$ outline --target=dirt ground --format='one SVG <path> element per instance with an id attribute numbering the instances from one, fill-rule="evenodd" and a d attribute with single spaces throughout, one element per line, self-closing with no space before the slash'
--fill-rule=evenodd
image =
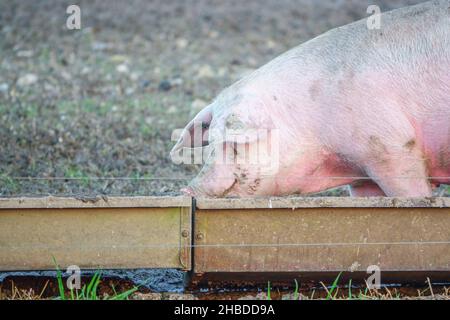
<path id="1" fill-rule="evenodd" d="M 183 128 L 187 121 L 228 85 L 283 52 L 331 28 L 365 17 L 368 4 L 374 1 L 260 0 L 233 0 L 221 1 L 189 0 L 77 1 L 81 8 L 81 30 L 67 30 L 66 25 L 66 7 L 74 1 L 38 0 L 0 1 L 0 196 L 35 195 L 82 195 L 105 194 L 138 195 L 175 194 L 195 173 L 198 168 L 171 164 L 168 153 L 172 146 L 171 135 L 174 129 Z M 375 1 L 384 10 L 421 2 L 409 0 Z M 341 190 L 334 194 L 346 194 Z"/>
<path id="2" fill-rule="evenodd" d="M 144 286 L 139 286 L 136 292 L 128 298 L 134 300 L 266 300 L 270 299 L 277 300 L 302 300 L 325 299 L 341 299 L 372 300 L 385 299 L 430 300 L 450 300 L 450 287 L 443 285 L 426 285 L 426 283 L 419 285 L 390 285 L 377 289 L 368 289 L 362 285 L 340 283 L 335 289 L 330 289 L 331 283 L 313 284 L 306 283 L 300 285 L 297 291 L 293 288 L 271 286 L 270 294 L 266 287 L 241 288 L 240 290 L 220 290 L 214 289 L 183 292 L 155 292 Z M 54 299 L 59 296 L 58 284 L 55 277 L 47 275 L 38 277 L 28 276 L 7 276 L 0 284 L 0 299 L 19 299 L 23 300 Z M 114 277 L 105 277 L 100 281 L 97 292 L 99 298 L 113 297 L 115 292 L 120 293 L 134 288 L 137 284 L 125 279 Z M 81 281 L 81 285 L 87 284 L 92 278 L 84 277 Z M 71 293 L 67 290 L 66 295 Z"/>

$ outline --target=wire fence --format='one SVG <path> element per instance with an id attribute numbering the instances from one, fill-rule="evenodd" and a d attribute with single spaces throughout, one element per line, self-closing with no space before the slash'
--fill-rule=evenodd
<path id="1" fill-rule="evenodd" d="M 213 244 L 193 244 L 189 245 L 175 244 L 150 244 L 128 245 L 119 244 L 117 245 L 93 245 L 73 246 L 52 246 L 44 245 L 22 246 L 0 246 L 0 249 L 7 249 L 11 250 L 22 249 L 46 249 L 50 250 L 65 249 L 78 249 L 82 250 L 91 249 L 152 249 L 169 249 L 192 248 L 263 248 L 274 247 L 278 248 L 291 247 L 327 247 L 366 246 L 400 246 L 411 245 L 415 246 L 432 245 L 450 245 L 450 240 L 446 241 L 408 241 L 386 242 L 347 242 L 325 243 L 257 243 Z"/>
<path id="2" fill-rule="evenodd" d="M 109 180 L 140 181 L 167 180 L 189 180 L 194 178 L 196 176 L 174 177 L 161 176 L 159 177 L 96 177 L 92 176 L 74 177 L 35 177 L 13 176 L 0 176 L 0 180 L 9 180 L 7 179 L 16 180 L 60 180 L 64 181 L 91 180 Z M 308 180 L 318 180 L 325 179 L 346 180 L 350 179 L 361 180 L 373 180 L 373 178 L 365 176 L 324 176 L 320 177 L 306 176 L 277 176 L 261 175 L 258 177 L 271 179 Z M 376 178 L 379 179 L 385 178 L 388 179 L 419 179 L 442 180 L 449 180 L 450 184 L 450 176 L 381 176 Z M 220 176 L 215 179 L 221 179 Z"/>

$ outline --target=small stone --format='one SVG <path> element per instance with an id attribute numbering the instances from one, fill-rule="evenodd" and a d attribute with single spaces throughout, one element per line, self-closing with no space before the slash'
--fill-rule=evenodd
<path id="1" fill-rule="evenodd" d="M 4 93 L 8 92 L 9 88 L 9 85 L 7 83 L 4 83 L 0 84 L 0 92 Z"/>
<path id="2" fill-rule="evenodd" d="M 129 73 L 129 69 L 127 65 L 125 64 L 121 64 L 116 67 L 116 71 L 120 73 Z"/>
<path id="3" fill-rule="evenodd" d="M 210 65 L 203 65 L 198 69 L 197 76 L 200 78 L 211 78 L 215 76 L 215 75 L 214 71 Z"/>
<path id="4" fill-rule="evenodd" d="M 140 74 L 136 72 L 132 72 L 130 75 L 130 79 L 133 81 L 136 81 L 140 78 Z"/>
<path id="5" fill-rule="evenodd" d="M 144 88 L 147 88 L 151 83 L 151 81 L 149 80 L 143 80 L 140 82 L 140 86 Z"/>
<path id="6" fill-rule="evenodd" d="M 29 58 L 33 56 L 34 54 L 34 52 L 30 50 L 20 50 L 22 51 L 18 51 L 16 55 L 18 56 L 16 57 L 25 58 Z"/>
<path id="7" fill-rule="evenodd" d="M 169 91 L 172 87 L 172 85 L 170 81 L 168 80 L 164 80 L 160 82 L 159 86 L 159 90 L 162 91 Z"/>
<path id="8" fill-rule="evenodd" d="M 21 77 L 17 80 L 17 85 L 20 86 L 27 86 L 35 84 L 38 80 L 38 76 L 30 73 L 31 74 L 27 74 Z"/>
<path id="9" fill-rule="evenodd" d="M 130 87 L 129 87 L 125 89 L 125 94 L 127 95 L 131 95 L 135 92 L 134 88 Z"/>
<path id="10" fill-rule="evenodd" d="M 172 114 L 174 114 L 178 112 L 178 110 L 176 106 L 173 105 L 171 106 L 167 109 L 167 113 Z"/>
<path id="11" fill-rule="evenodd" d="M 154 118 L 152 117 L 146 117 L 145 119 L 145 123 L 149 125 L 153 123 L 154 122 Z"/>
<path id="12" fill-rule="evenodd" d="M 170 81 L 172 85 L 177 86 L 182 85 L 184 82 L 182 78 L 178 77 L 179 78 L 175 78 Z"/>
<path id="13" fill-rule="evenodd" d="M 176 42 L 176 45 L 179 49 L 183 49 L 187 47 L 189 43 L 188 40 L 187 40 L 183 38 L 179 38 Z"/>
<path id="14" fill-rule="evenodd" d="M 276 43 L 271 39 L 268 39 L 270 40 L 267 40 L 266 44 L 267 48 L 272 49 L 273 49 L 276 47 Z"/>
<path id="15" fill-rule="evenodd" d="M 241 65 L 242 63 L 239 59 L 235 58 L 236 59 L 232 59 L 231 62 L 232 65 Z"/>
<path id="16" fill-rule="evenodd" d="M 217 31 L 213 30 L 209 32 L 208 36 L 213 39 L 216 39 L 219 35 L 219 33 Z"/>
<path id="17" fill-rule="evenodd" d="M 85 66 L 84 66 L 81 71 L 82 76 L 83 75 L 86 75 L 90 73 L 91 73 L 91 69 L 89 67 Z"/>
<path id="18" fill-rule="evenodd" d="M 110 57 L 110 60 L 113 62 L 119 63 L 123 63 L 127 61 L 128 60 L 127 56 L 121 55 L 114 55 Z"/>
<path id="19" fill-rule="evenodd" d="M 108 43 L 98 42 L 94 42 L 92 45 L 92 49 L 95 51 L 101 51 L 105 50 L 110 49 L 113 47 L 112 45 Z"/>
<path id="20" fill-rule="evenodd" d="M 223 67 L 222 67 L 220 68 L 219 68 L 218 72 L 218 76 L 221 77 L 225 76 L 228 72 L 227 68 Z"/>

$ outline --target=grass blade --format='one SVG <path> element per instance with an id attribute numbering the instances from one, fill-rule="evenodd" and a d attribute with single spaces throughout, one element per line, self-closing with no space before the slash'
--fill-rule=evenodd
<path id="1" fill-rule="evenodd" d="M 295 278 L 294 280 L 295 284 L 294 299 L 295 300 L 299 300 L 299 285 L 297 280 Z"/>
<path id="2" fill-rule="evenodd" d="M 55 257 L 52 257 L 56 270 L 57 276 L 56 274 L 58 286 L 60 298 L 62 300 L 66 300 L 65 292 L 64 287 L 62 276 L 62 273 L 56 261 Z"/>
<path id="3" fill-rule="evenodd" d="M 336 278 L 333 283 L 328 293 L 326 299 L 328 300 L 333 299 L 335 298 L 335 294 L 333 297 L 333 291 L 337 289 L 337 285 L 340 277 L 342 273 L 342 271 L 341 271 Z"/>

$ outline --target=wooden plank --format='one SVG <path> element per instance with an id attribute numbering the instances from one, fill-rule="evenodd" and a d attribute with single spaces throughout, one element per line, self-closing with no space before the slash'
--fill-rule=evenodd
<path id="1" fill-rule="evenodd" d="M 194 243 L 196 247 L 194 256 L 195 266 L 194 273 L 229 272 L 311 272 L 360 271 L 365 272 L 369 265 L 378 265 L 382 271 L 450 271 L 450 210 L 446 199 L 435 198 L 427 207 L 420 208 L 426 199 L 416 201 L 408 205 L 403 201 L 404 207 L 375 207 L 370 199 L 365 205 L 363 200 L 355 200 L 359 207 L 354 208 L 338 207 L 321 207 L 316 203 L 315 207 L 308 201 L 304 206 L 297 200 L 296 207 L 285 204 L 285 209 L 281 205 L 276 208 L 234 209 L 233 199 L 225 211 L 226 203 L 220 199 L 219 209 L 213 209 L 213 201 L 207 202 L 198 201 L 195 216 L 195 232 Z"/>
<path id="2" fill-rule="evenodd" d="M 52 258 L 53 256 L 62 267 L 73 265 L 88 269 L 103 268 L 177 268 L 187 270 L 191 268 L 191 250 L 190 237 L 183 236 L 183 230 L 190 230 L 191 203 L 181 199 L 172 200 L 151 198 L 140 199 L 126 198 L 111 198 L 107 201 L 101 200 L 72 208 L 81 200 L 73 199 L 42 198 L 37 201 L 25 199 L 20 201 L 12 199 L 6 200 L 2 199 L 3 207 L 0 211 L 0 270 L 39 270 L 54 269 Z M 4 208 L 13 205 L 17 208 Z M 27 208 L 32 205 L 39 208 Z"/>

